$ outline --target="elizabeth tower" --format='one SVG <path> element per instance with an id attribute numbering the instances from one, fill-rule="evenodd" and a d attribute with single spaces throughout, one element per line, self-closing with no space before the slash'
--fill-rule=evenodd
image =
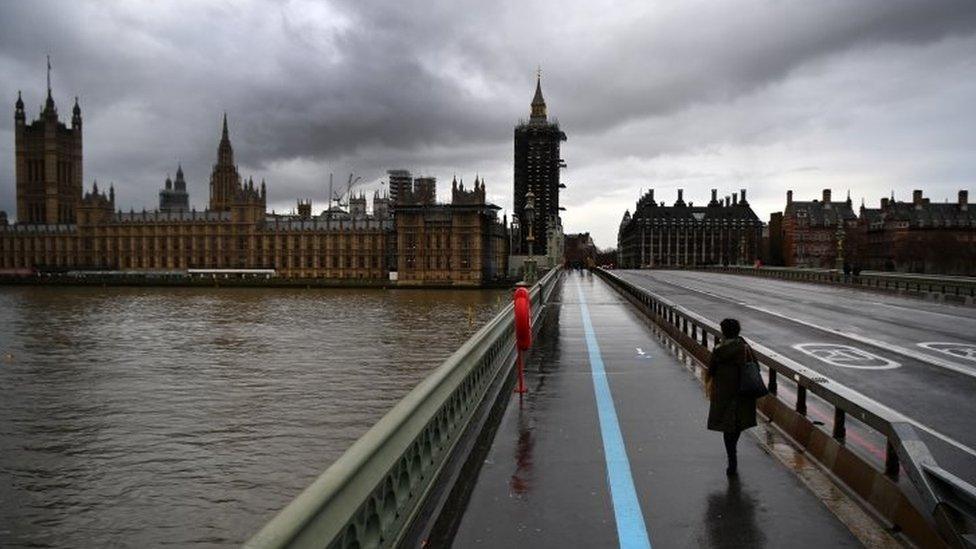
<path id="1" fill-rule="evenodd" d="M 547 109 L 542 93 L 540 75 L 531 105 L 531 115 L 528 122 L 520 121 L 514 131 L 514 214 L 519 223 L 520 229 L 515 253 L 527 254 L 528 250 L 526 239 L 528 235 L 527 221 L 524 216 L 527 192 L 531 191 L 534 196 L 534 218 L 532 229 L 534 240 L 533 253 L 543 255 L 547 253 L 547 230 L 552 225 L 551 221 L 559 216 L 560 169 L 564 165 L 560 157 L 560 142 L 568 139 L 556 121 L 550 122 L 547 116 Z"/>

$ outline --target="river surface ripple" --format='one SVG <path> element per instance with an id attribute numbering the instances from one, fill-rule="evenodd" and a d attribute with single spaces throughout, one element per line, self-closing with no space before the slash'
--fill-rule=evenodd
<path id="1" fill-rule="evenodd" d="M 497 311 L 508 294 L 502 291 L 215 289 L 0 287 L 0 547 L 238 546 L 304 488 L 393 405 Z"/>

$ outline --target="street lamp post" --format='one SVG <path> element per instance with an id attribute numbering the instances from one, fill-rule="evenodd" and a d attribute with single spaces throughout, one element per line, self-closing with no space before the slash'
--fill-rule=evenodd
<path id="1" fill-rule="evenodd" d="M 836 233 L 835 234 L 837 246 L 837 256 L 835 262 L 835 267 L 839 272 L 843 272 L 845 262 L 844 259 L 844 247 L 845 233 L 843 223 L 843 219 L 839 216 Z"/>
<path id="2" fill-rule="evenodd" d="M 534 256 L 534 238 L 533 229 L 535 213 L 534 195 L 531 190 L 526 193 L 525 199 L 526 203 L 524 209 L 524 214 L 527 225 L 528 233 L 526 239 L 528 247 L 528 258 L 525 262 L 525 281 L 529 284 L 533 284 L 536 279 L 536 266 Z"/>

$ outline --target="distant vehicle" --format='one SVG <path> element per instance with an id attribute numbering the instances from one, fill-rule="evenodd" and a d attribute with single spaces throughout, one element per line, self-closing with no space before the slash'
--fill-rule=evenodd
<path id="1" fill-rule="evenodd" d="M 191 276 L 207 277 L 236 278 L 272 278 L 277 276 L 275 269 L 188 269 L 187 274 Z"/>
<path id="2" fill-rule="evenodd" d="M 37 276 L 38 272 L 35 268 L 0 268 L 0 277 L 23 278 Z"/>

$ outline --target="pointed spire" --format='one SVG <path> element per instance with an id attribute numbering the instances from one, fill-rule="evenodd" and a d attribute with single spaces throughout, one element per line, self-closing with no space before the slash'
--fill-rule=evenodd
<path id="1" fill-rule="evenodd" d="M 544 121 L 547 116 L 547 111 L 545 101 L 541 89 L 541 66 L 537 70 L 537 85 L 531 105 L 531 120 Z"/>
<path id="2" fill-rule="evenodd" d="M 92 193 L 96 195 L 98 194 L 98 190 L 97 179 L 93 181 L 93 188 Z"/>
<path id="3" fill-rule="evenodd" d="M 81 112 L 79 102 L 78 96 L 75 96 L 75 101 L 73 109 L 73 115 L 76 117 L 80 116 Z"/>
<path id="4" fill-rule="evenodd" d="M 48 93 L 45 106 L 45 112 L 55 112 L 55 105 L 52 94 L 51 81 L 51 68 L 50 57 L 48 54 L 47 59 L 47 89 Z"/>
<path id="5" fill-rule="evenodd" d="M 226 166 L 234 166 L 233 152 L 229 137 L 227 114 L 225 111 L 223 115 L 222 132 L 222 136 L 218 148 L 218 164 Z"/>
<path id="6" fill-rule="evenodd" d="M 22 91 L 18 90 L 18 95 L 17 100 L 15 104 L 15 108 L 18 110 L 23 110 L 24 106 L 24 104 L 22 98 L 21 92 Z"/>
<path id="7" fill-rule="evenodd" d="M 183 179 L 184 176 L 181 164 L 181 162 L 178 162 L 178 168 L 176 174 L 177 179 Z"/>

